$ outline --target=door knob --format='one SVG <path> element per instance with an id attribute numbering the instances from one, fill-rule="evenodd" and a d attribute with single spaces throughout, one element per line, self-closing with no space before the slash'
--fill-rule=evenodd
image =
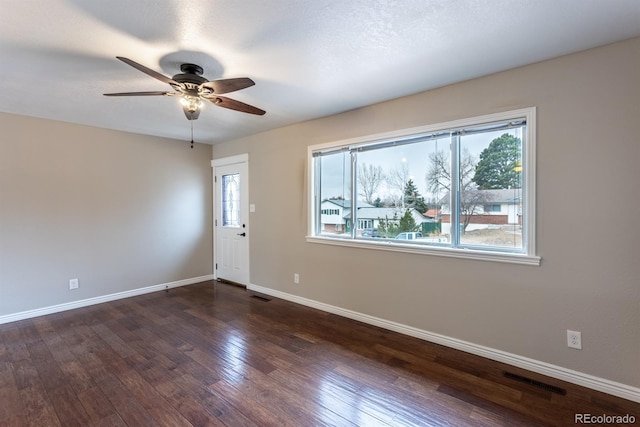
<path id="1" fill-rule="evenodd" d="M 239 236 L 245 237 L 246 236 L 246 232 L 242 232 L 244 233 L 237 233 L 238 237 Z"/>

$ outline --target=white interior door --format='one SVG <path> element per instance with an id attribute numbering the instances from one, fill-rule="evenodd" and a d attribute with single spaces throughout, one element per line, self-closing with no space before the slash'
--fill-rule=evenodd
<path id="1" fill-rule="evenodd" d="M 248 156 L 244 155 L 211 161 L 214 171 L 214 276 L 219 279 L 229 280 L 246 286 L 249 282 L 249 234 L 248 211 Z"/>

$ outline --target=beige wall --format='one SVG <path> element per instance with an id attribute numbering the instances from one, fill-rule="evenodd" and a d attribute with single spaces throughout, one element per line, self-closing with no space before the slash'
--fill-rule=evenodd
<path id="1" fill-rule="evenodd" d="M 317 120 L 213 146 L 214 159 L 246 152 L 250 155 L 250 202 L 257 206 L 251 217 L 251 283 L 299 296 L 633 386 L 640 387 L 640 255 L 640 196 L 640 39 L 635 39 Z M 537 208 L 537 252 L 542 258 L 542 266 L 535 267 L 322 245 L 306 242 L 306 158 L 308 145 L 531 106 L 537 107 Z M 566 329 L 582 331 L 583 351 L 566 348 Z M 301 284 L 293 284 L 293 272 L 300 273 Z"/>
<path id="2" fill-rule="evenodd" d="M 212 274 L 211 177 L 211 146 L 198 144 L 191 150 L 187 142 L 151 137 L 0 113 L 0 316 Z M 80 289 L 69 291 L 67 281 L 72 278 L 79 278 Z"/>

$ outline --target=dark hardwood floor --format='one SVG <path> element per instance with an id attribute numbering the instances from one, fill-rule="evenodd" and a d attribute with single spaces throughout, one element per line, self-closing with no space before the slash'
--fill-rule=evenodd
<path id="1" fill-rule="evenodd" d="M 274 298 L 261 299 L 242 288 L 217 282 L 207 282 L 8 324 L 0 325 L 0 426 L 192 426 L 211 425 L 240 426 L 441 426 L 510 426 L 575 425 L 574 413 L 618 415 L 633 414 L 640 425 L 640 404 L 624 400 L 457 351 Z M 544 384 L 532 383 L 510 374 L 519 375 Z"/>

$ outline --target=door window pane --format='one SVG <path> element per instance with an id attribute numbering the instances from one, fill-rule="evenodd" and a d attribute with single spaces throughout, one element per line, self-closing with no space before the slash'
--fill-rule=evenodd
<path id="1" fill-rule="evenodd" d="M 235 227 L 239 227 L 240 207 L 240 182 L 239 184 L 240 174 L 222 175 L 222 226 Z"/>

